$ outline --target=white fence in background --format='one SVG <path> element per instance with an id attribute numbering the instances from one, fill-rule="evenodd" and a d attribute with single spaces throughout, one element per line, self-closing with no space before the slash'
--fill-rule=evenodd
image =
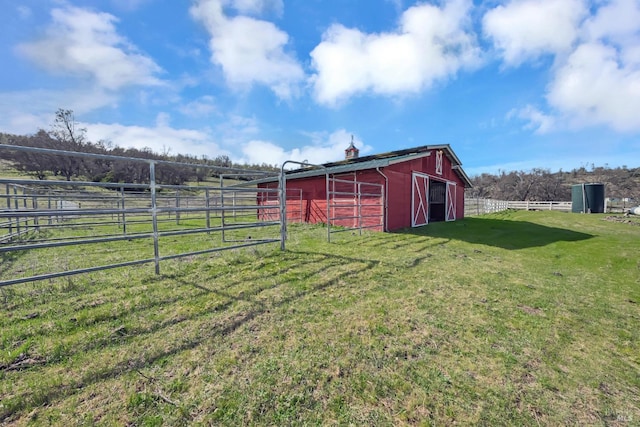
<path id="1" fill-rule="evenodd" d="M 570 212 L 572 207 L 572 203 L 565 201 L 508 201 L 479 198 L 465 198 L 465 216 L 470 216 L 503 211 L 508 209 L 527 210 L 550 210 Z"/>

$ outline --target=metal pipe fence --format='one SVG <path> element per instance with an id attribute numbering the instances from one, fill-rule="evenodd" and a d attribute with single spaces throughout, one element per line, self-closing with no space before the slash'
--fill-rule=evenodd
<path id="1" fill-rule="evenodd" d="M 338 178 L 334 176 L 327 176 L 327 217 L 328 239 L 330 241 L 332 233 L 338 233 L 346 231 L 357 230 L 360 235 L 366 229 L 384 230 L 384 185 L 375 183 L 358 181 L 355 172 L 354 174 Z"/>
<path id="2" fill-rule="evenodd" d="M 0 179 L 0 255 L 4 264 L 0 269 L 0 287 L 114 268 L 153 263 L 159 275 L 161 261 L 265 244 L 281 242 L 282 237 L 278 232 L 286 218 L 264 219 L 263 210 L 281 207 L 280 188 L 270 189 L 260 188 L 251 181 L 257 176 L 268 176 L 270 172 L 143 159 L 13 146 L 0 144 L 0 160 L 5 149 L 50 155 L 87 157 L 122 162 L 144 163 L 148 168 L 147 183 L 119 183 L 15 179 Z M 174 167 L 208 169 L 212 176 L 234 175 L 235 180 L 193 185 L 165 185 L 156 181 L 156 167 L 167 164 Z M 29 270 L 12 268 L 12 260 L 21 257 L 26 251 L 43 251 L 42 261 L 31 266 Z M 264 206 L 257 202 L 261 198 L 268 198 L 276 196 L 277 205 Z M 237 179 L 246 179 L 240 187 Z"/>

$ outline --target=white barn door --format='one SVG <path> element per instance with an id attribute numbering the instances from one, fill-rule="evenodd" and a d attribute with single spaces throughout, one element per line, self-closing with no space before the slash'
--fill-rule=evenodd
<path id="1" fill-rule="evenodd" d="M 455 183 L 447 182 L 446 203 L 446 221 L 454 221 L 456 218 L 456 196 L 457 188 Z"/>
<path id="2" fill-rule="evenodd" d="M 412 227 L 416 227 L 428 224 L 428 216 L 429 180 L 428 176 L 420 173 L 412 172 L 412 216 L 411 221 Z"/>

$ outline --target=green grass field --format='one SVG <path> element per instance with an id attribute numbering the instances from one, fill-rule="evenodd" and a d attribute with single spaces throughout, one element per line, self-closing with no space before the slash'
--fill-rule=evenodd
<path id="1" fill-rule="evenodd" d="M 163 263 L 161 276 L 154 276 L 152 265 L 1 288 L 0 423 L 22 425 L 454 425 L 640 425 L 640 223 L 604 221 L 606 216 L 545 212 L 508 211 L 449 223 L 437 223 L 400 233 L 337 234 L 335 242 L 326 243 L 324 227 L 292 225 L 286 253 L 271 245 Z M 3 274 L 43 262 L 56 263 L 53 252 L 41 251 L 3 259 Z M 88 257 L 81 246 L 76 257 Z"/>

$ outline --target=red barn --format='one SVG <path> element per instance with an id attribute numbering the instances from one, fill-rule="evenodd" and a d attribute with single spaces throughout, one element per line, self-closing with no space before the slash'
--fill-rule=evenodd
<path id="1" fill-rule="evenodd" d="M 339 226 L 389 231 L 424 225 L 436 221 L 452 221 L 464 217 L 464 189 L 471 187 L 471 182 L 461 167 L 461 163 L 449 145 L 423 146 L 363 157 L 358 157 L 358 150 L 352 144 L 345 150 L 346 160 L 287 171 L 286 176 L 287 207 L 287 220 L 316 223 L 329 223 L 333 226 Z M 258 184 L 260 188 L 277 188 L 276 179 L 263 181 Z M 278 214 L 275 209 L 262 209 L 260 214 L 264 219 Z M 262 205 L 277 204 L 272 195 L 272 200 L 262 199 L 257 202 Z"/>

